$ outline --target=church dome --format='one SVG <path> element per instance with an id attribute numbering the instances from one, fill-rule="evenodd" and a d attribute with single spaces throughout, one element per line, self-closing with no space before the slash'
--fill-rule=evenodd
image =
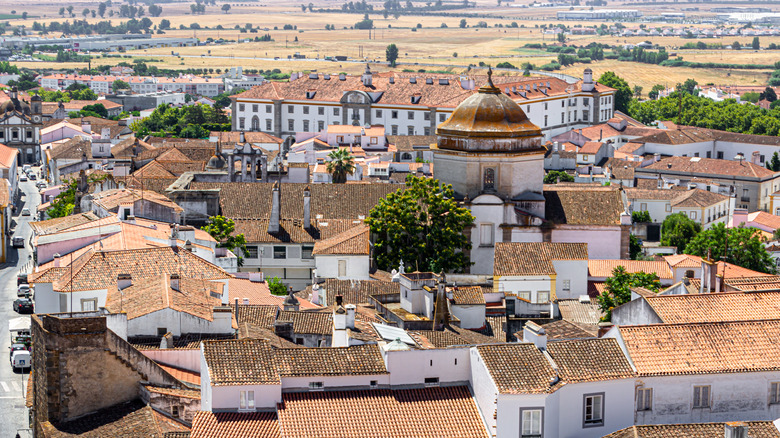
<path id="1" fill-rule="evenodd" d="M 225 168 L 226 163 L 224 159 L 223 159 L 221 155 L 216 154 L 211 157 L 206 166 L 206 170 L 221 170 Z"/>
<path id="2" fill-rule="evenodd" d="M 530 121 L 521 107 L 492 83 L 492 70 L 488 71 L 488 84 L 479 88 L 478 92 L 465 100 L 456 108 L 451 117 L 437 128 L 438 148 L 470 152 L 517 152 L 541 149 L 541 129 Z"/>

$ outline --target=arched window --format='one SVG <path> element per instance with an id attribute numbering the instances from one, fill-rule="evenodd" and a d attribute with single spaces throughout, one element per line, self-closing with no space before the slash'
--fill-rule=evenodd
<path id="1" fill-rule="evenodd" d="M 404 154 L 403 152 L 401 159 L 403 160 L 407 160 L 411 161 L 412 159 L 412 155 L 410 153 L 406 152 Z"/>
<path id="2" fill-rule="evenodd" d="M 256 116 L 255 115 L 252 119 L 251 124 L 251 130 L 254 131 L 260 131 L 260 122 L 258 117 Z"/>
<path id="3" fill-rule="evenodd" d="M 487 168 L 484 170 L 483 183 L 483 190 L 491 190 L 495 189 L 495 168 Z"/>

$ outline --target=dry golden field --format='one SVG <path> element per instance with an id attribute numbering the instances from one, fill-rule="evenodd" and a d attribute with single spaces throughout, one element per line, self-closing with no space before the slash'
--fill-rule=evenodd
<path id="1" fill-rule="evenodd" d="M 196 37 L 204 41 L 209 38 L 235 40 L 269 33 L 275 41 L 178 48 L 173 50 L 183 57 L 171 57 L 171 48 L 130 51 L 125 55 L 156 59 L 158 67 L 175 69 L 198 68 L 226 69 L 233 66 L 290 71 L 359 72 L 364 68 L 361 64 L 324 61 L 325 56 L 342 55 L 357 58 L 361 53 L 368 60 L 384 60 L 386 45 L 393 43 L 399 47 L 398 69 L 422 69 L 460 73 L 481 62 L 493 65 L 506 61 L 518 66 L 525 62 L 542 65 L 556 58 L 554 54 L 522 47 L 529 43 L 554 43 L 552 36 L 543 34 L 537 25 L 557 23 L 554 8 L 498 7 L 496 0 L 477 0 L 478 7 L 463 12 L 483 14 L 492 18 L 466 18 L 471 27 L 479 21 L 507 26 L 514 21 L 520 28 L 458 28 L 461 17 L 419 16 L 382 17 L 381 13 L 370 14 L 376 28 L 370 40 L 368 31 L 347 29 L 362 18 L 361 14 L 302 12 L 299 2 L 284 0 L 266 0 L 258 2 L 227 2 L 232 6 L 228 14 L 221 13 L 222 2 L 209 6 L 204 15 L 191 15 L 189 2 L 159 4 L 163 9 L 163 16 L 151 19 L 155 26 L 163 19 L 169 20 L 173 28 L 165 33 L 166 37 Z M 644 87 L 646 93 L 654 84 L 674 84 L 693 76 L 699 83 L 732 84 L 761 84 L 766 82 L 769 71 L 714 69 L 669 68 L 651 65 L 607 60 L 590 64 L 597 76 L 604 71 L 611 70 L 626 78 L 630 84 Z M 676 50 L 681 45 L 695 40 L 672 37 L 652 37 L 570 36 L 568 43 L 580 46 L 595 42 L 612 45 L 634 44 L 648 39 L 691 61 L 770 64 L 780 60 L 780 51 L 758 51 Z M 60 7 L 73 5 L 77 19 L 84 19 L 81 12 L 84 8 L 97 9 L 98 1 L 28 2 L 22 7 L 7 0 L 0 0 L 0 11 L 29 12 L 28 20 L 8 20 L 12 26 L 22 24 L 30 28 L 33 22 L 65 21 L 58 13 Z M 684 7 L 699 6 L 701 16 L 713 15 L 706 11 L 719 4 L 690 4 L 641 6 L 615 4 L 609 7 L 639 9 L 648 14 L 678 11 Z M 40 69 L 71 69 L 84 64 L 37 62 L 18 65 Z M 752 37 L 706 39 L 726 45 L 736 41 L 748 46 Z M 322 7 L 339 8 L 341 0 L 313 0 L 315 9 Z M 241 33 L 233 27 L 248 24 L 261 29 L 260 33 Z M 564 69 L 564 73 L 580 76 L 586 65 L 578 64 Z M 116 64 L 120 59 L 101 57 L 93 60 L 93 65 Z M 286 61 L 295 52 L 320 60 Z M 772 43 L 780 44 L 780 37 L 761 37 L 762 47 Z M 602 23 L 565 21 L 566 25 L 594 26 Z M 198 22 L 206 30 L 177 29 Z M 280 30 L 284 24 L 297 25 L 297 30 Z M 384 71 L 390 67 L 377 63 L 371 69 Z M 378 11 L 382 1 L 369 1 Z M 105 14 L 114 23 L 125 20 Z M 332 24 L 336 30 L 325 31 L 325 24 Z M 657 23 L 647 23 L 648 28 L 663 27 Z M 625 23 L 628 28 L 637 28 L 639 23 Z M 115 2 L 112 9 L 118 13 L 120 2 Z M 519 0 L 515 5 L 527 4 L 531 0 Z M 86 21 L 95 22 L 102 19 L 89 17 Z M 422 28 L 412 32 L 419 22 Z"/>

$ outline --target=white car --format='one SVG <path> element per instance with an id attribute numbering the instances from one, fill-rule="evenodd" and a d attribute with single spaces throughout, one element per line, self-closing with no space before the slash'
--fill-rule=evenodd
<path id="1" fill-rule="evenodd" d="M 23 182 L 29 181 L 28 180 L 28 179 L 26 175 L 24 174 L 23 173 L 20 177 L 20 181 Z"/>
<path id="2" fill-rule="evenodd" d="M 21 215 L 24 216 L 30 216 L 31 214 L 30 209 L 26 207 L 22 209 Z"/>

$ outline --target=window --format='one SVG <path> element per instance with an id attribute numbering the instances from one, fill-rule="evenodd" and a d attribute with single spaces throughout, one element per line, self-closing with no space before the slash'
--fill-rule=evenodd
<path id="1" fill-rule="evenodd" d="M 538 291 L 537 294 L 537 303 L 540 304 L 548 303 L 550 300 L 550 292 L 548 291 Z"/>
<path id="2" fill-rule="evenodd" d="M 318 121 L 318 131 L 323 131 L 324 129 L 324 121 Z"/>
<path id="3" fill-rule="evenodd" d="M 428 136 L 432 134 L 431 133 L 430 127 L 426 126 L 425 128 L 424 126 L 424 135 Z"/>
<path id="4" fill-rule="evenodd" d="M 429 112 L 425 112 L 424 115 L 424 119 L 425 121 L 429 121 L 430 119 L 430 114 Z"/>
<path id="5" fill-rule="evenodd" d="M 697 219 L 697 213 L 696 211 L 692 211 L 690 214 L 690 218 L 694 220 Z"/>
<path id="6" fill-rule="evenodd" d="M 542 409 L 521 409 L 520 415 L 521 419 L 521 424 L 520 426 L 521 432 L 520 434 L 521 438 L 542 438 Z"/>
<path id="7" fill-rule="evenodd" d="M 339 116 L 340 114 L 340 108 L 334 108 L 333 111 L 333 115 L 335 116 Z"/>
<path id="8" fill-rule="evenodd" d="M 272 105 L 265 105 L 265 109 L 266 113 L 272 113 Z"/>
<path id="9" fill-rule="evenodd" d="M 175 418 L 179 418 L 179 406 L 172 406 L 171 411 L 172 416 Z"/>
<path id="10" fill-rule="evenodd" d="M 166 335 L 168 332 L 167 328 L 163 327 L 158 327 L 157 330 L 157 335 L 161 337 Z"/>
<path id="11" fill-rule="evenodd" d="M 430 377 L 424 379 L 424 383 L 426 387 L 437 386 L 439 386 L 439 378 L 437 377 Z"/>
<path id="12" fill-rule="evenodd" d="M 765 161 L 765 155 L 760 155 L 760 163 L 764 163 Z"/>
<path id="13" fill-rule="evenodd" d="M 257 104 L 253 104 L 252 107 L 252 112 L 256 113 L 257 111 L 258 113 L 258 106 Z"/>
<path id="14" fill-rule="evenodd" d="M 780 382 L 771 382 L 770 385 L 770 404 L 775 404 L 780 403 Z"/>
<path id="15" fill-rule="evenodd" d="M 444 122 L 446 119 L 446 115 L 444 114 L 440 114 L 439 117 L 439 122 Z"/>
<path id="16" fill-rule="evenodd" d="M 495 168 L 487 168 L 484 170 L 483 181 L 483 190 L 491 190 L 495 189 Z"/>
<path id="17" fill-rule="evenodd" d="M 81 299 L 81 311 L 93 311 L 97 310 L 97 299 Z"/>
<path id="18" fill-rule="evenodd" d="M 295 129 L 294 125 L 294 121 L 293 119 L 289 119 L 288 122 L 288 131 L 294 131 Z"/>
<path id="19" fill-rule="evenodd" d="M 294 110 L 293 106 L 289 105 L 286 107 L 288 108 L 288 112 L 289 114 L 293 114 Z"/>
<path id="20" fill-rule="evenodd" d="M 571 280 L 563 280 L 562 283 L 562 289 L 565 290 L 570 290 L 570 284 Z"/>
<path id="21" fill-rule="evenodd" d="M 301 258 L 304 259 L 313 259 L 313 249 L 314 247 L 310 245 L 304 245 L 302 248 L 302 253 Z"/>
<path id="22" fill-rule="evenodd" d="M 273 249 L 273 258 L 276 259 L 286 259 L 286 247 L 284 246 L 274 246 Z"/>
<path id="23" fill-rule="evenodd" d="M 718 151 L 717 154 L 717 159 L 723 159 L 724 155 L 725 154 L 721 151 Z"/>
<path id="24" fill-rule="evenodd" d="M 407 115 L 409 120 L 414 120 L 414 112 L 412 111 L 407 111 Z"/>
<path id="25" fill-rule="evenodd" d="M 694 152 L 694 157 L 699 157 L 700 155 L 697 151 L 695 154 Z"/>
<path id="26" fill-rule="evenodd" d="M 240 393 L 240 401 L 239 410 L 255 410 L 254 397 L 254 391 L 249 391 L 242 390 Z"/>
<path id="27" fill-rule="evenodd" d="M 376 110 L 376 112 L 375 113 L 377 118 L 381 118 L 383 115 L 383 111 L 381 110 Z"/>
<path id="28" fill-rule="evenodd" d="M 565 121 L 565 113 L 561 113 L 561 123 L 562 125 Z"/>
<path id="29" fill-rule="evenodd" d="M 693 270 L 686 270 L 685 275 L 685 277 L 690 278 L 694 278 L 695 274 Z"/>
<path id="30" fill-rule="evenodd" d="M 414 135 L 414 127 L 412 126 L 408 126 L 407 132 L 408 130 L 408 135 Z"/>
<path id="31" fill-rule="evenodd" d="M 707 151 L 706 154 L 706 158 L 711 158 L 711 151 Z"/>
<path id="32" fill-rule="evenodd" d="M 480 246 L 493 246 L 494 242 L 494 229 L 493 224 L 480 224 Z"/>
<path id="33" fill-rule="evenodd" d="M 309 106 L 303 106 L 303 114 L 309 114 Z"/>
<path id="34" fill-rule="evenodd" d="M 700 386 L 693 386 L 693 408 L 708 408 L 710 405 L 710 385 L 704 385 Z"/>
<path id="35" fill-rule="evenodd" d="M 638 388 L 637 390 L 636 411 L 647 411 L 652 410 L 652 388 Z"/>
<path id="36" fill-rule="evenodd" d="M 517 294 L 518 298 L 520 298 L 526 301 L 530 302 L 531 294 L 531 292 L 529 291 L 519 291 Z"/>
<path id="37" fill-rule="evenodd" d="M 322 390 L 324 387 L 324 382 L 318 381 L 314 381 L 316 382 L 309 382 L 309 389 L 312 390 Z"/>
<path id="38" fill-rule="evenodd" d="M 547 110 L 548 108 L 548 104 L 546 101 L 544 105 L 544 110 Z"/>
<path id="39" fill-rule="evenodd" d="M 239 120 L 239 127 L 240 129 L 244 129 L 245 127 L 245 119 L 244 117 L 240 117 Z"/>
<path id="40" fill-rule="evenodd" d="M 370 383 L 370 388 L 375 389 L 378 387 L 378 381 L 376 380 L 371 380 Z"/>
<path id="41" fill-rule="evenodd" d="M 260 124 L 259 119 L 257 116 L 253 116 L 251 124 L 252 124 L 251 129 L 253 131 L 259 131 L 260 129 Z"/>
<path id="42" fill-rule="evenodd" d="M 324 107 L 319 107 L 317 108 L 318 112 L 318 115 L 324 115 L 325 109 Z"/>
<path id="43" fill-rule="evenodd" d="M 257 259 L 258 257 L 258 247 L 256 246 L 246 246 L 246 258 L 251 259 Z"/>
<path id="44" fill-rule="evenodd" d="M 548 124 L 548 117 L 546 114 L 544 117 L 544 126 L 546 127 Z"/>
<path id="45" fill-rule="evenodd" d="M 640 206 L 640 211 L 647 211 L 647 204 L 645 203 L 641 203 Z"/>
<path id="46" fill-rule="evenodd" d="M 563 100 L 561 101 L 562 107 L 563 109 L 565 106 L 565 101 Z"/>
<path id="47" fill-rule="evenodd" d="M 239 111 L 245 111 L 245 104 L 241 103 L 243 104 L 239 104 Z"/>
<path id="48" fill-rule="evenodd" d="M 397 119 L 398 117 L 398 111 L 391 111 L 391 118 L 393 119 Z"/>
<path id="49" fill-rule="evenodd" d="M 603 417 L 603 403 L 604 393 L 597 394 L 584 394 L 584 414 L 583 427 L 592 427 L 603 426 L 604 422 Z"/>
<path id="50" fill-rule="evenodd" d="M 347 273 L 347 260 L 343 259 L 344 260 L 338 260 L 338 277 L 346 277 Z"/>
<path id="51" fill-rule="evenodd" d="M 271 131 L 272 129 L 272 120 L 270 119 L 266 119 L 265 123 L 266 127 L 266 131 Z"/>
<path id="52" fill-rule="evenodd" d="M 26 137 L 27 139 L 31 139 L 32 137 L 32 131 L 28 130 L 27 132 L 26 130 Z"/>
<path id="53" fill-rule="evenodd" d="M 303 130 L 304 132 L 308 132 L 309 130 L 309 120 L 304 120 L 303 123 Z"/>
<path id="54" fill-rule="evenodd" d="M 670 204 L 667 204 L 665 207 L 665 211 L 667 212 L 671 212 L 672 210 L 672 208 Z"/>
<path id="55" fill-rule="evenodd" d="M 398 125 L 392 125 L 391 127 L 391 131 L 392 135 L 398 135 Z"/>

